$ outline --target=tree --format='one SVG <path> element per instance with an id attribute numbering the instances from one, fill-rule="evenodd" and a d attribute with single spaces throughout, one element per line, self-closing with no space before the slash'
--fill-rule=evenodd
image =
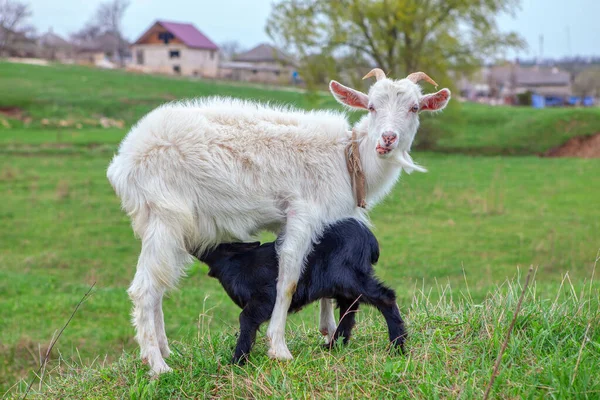
<path id="1" fill-rule="evenodd" d="M 227 61 L 231 60 L 238 54 L 243 50 L 239 42 L 235 41 L 228 41 L 222 43 L 219 47 L 219 51 L 221 55 L 222 59 Z"/>
<path id="2" fill-rule="evenodd" d="M 596 96 L 600 94 L 600 67 L 593 67 L 587 69 L 583 71 L 577 75 L 574 81 L 573 90 L 576 95 L 583 96 L 596 95 Z"/>
<path id="3" fill-rule="evenodd" d="M 105 34 L 112 34 L 116 39 L 114 52 L 117 56 L 122 66 L 124 63 L 124 59 L 127 49 L 127 44 L 123 34 L 122 21 L 125 13 L 130 4 L 130 0 L 111 0 L 100 4 L 91 20 L 87 22 L 81 30 L 72 35 L 73 38 L 80 41 L 93 40 Z"/>
<path id="4" fill-rule="evenodd" d="M 508 48 L 524 47 L 524 41 L 515 33 L 500 33 L 495 20 L 496 14 L 511 13 L 519 4 L 519 0 L 283 0 L 273 6 L 266 29 L 270 37 L 287 49 L 295 52 L 300 59 L 311 60 L 306 56 L 318 54 L 336 58 L 353 54 L 366 58 L 372 66 L 380 67 L 392 77 L 401 77 L 418 70 L 423 70 L 442 81 L 451 72 L 469 72 Z"/>
<path id="5" fill-rule="evenodd" d="M 4 55 L 13 44 L 20 38 L 25 37 L 34 32 L 34 28 L 30 25 L 27 24 L 27 20 L 31 17 L 32 13 L 28 4 L 17 0 L 0 0 L 0 56 Z"/>
<path id="6" fill-rule="evenodd" d="M 72 34 L 71 33 L 71 38 L 76 42 L 82 42 L 95 40 L 97 38 L 103 33 L 100 27 L 91 21 L 90 21 L 82 28 L 78 31 Z"/>

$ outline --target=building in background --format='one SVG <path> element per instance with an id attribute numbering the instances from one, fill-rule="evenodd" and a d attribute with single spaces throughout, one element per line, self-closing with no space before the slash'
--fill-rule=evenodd
<path id="1" fill-rule="evenodd" d="M 107 32 L 96 37 L 74 42 L 74 55 L 76 63 L 93 65 L 104 68 L 114 68 L 119 66 L 122 62 L 125 63 L 130 59 L 130 53 L 128 49 L 129 44 L 126 40 L 120 39 L 117 35 Z"/>
<path id="2" fill-rule="evenodd" d="M 219 61 L 219 47 L 192 24 L 163 21 L 158 20 L 136 40 L 131 47 L 133 60 L 130 68 L 147 72 L 217 78 Z"/>
<path id="3" fill-rule="evenodd" d="M 44 34 L 42 34 L 37 40 L 39 48 L 40 46 L 39 55 L 40 57 L 48 60 L 53 60 L 64 62 L 73 60 L 74 56 L 74 46 L 69 42 L 60 36 L 54 33 L 52 29 L 50 29 Z"/>
<path id="4" fill-rule="evenodd" d="M 37 57 L 39 48 L 34 37 L 20 32 L 16 32 L 9 29 L 0 29 L 0 43 L 4 45 L 0 49 L 0 57 Z"/>
<path id="5" fill-rule="evenodd" d="M 235 56 L 232 61 L 220 63 L 219 78 L 241 81 L 280 84 L 291 84 L 294 77 L 295 68 L 293 60 L 278 49 L 268 44 L 263 43 L 248 51 L 242 53 Z"/>
<path id="6" fill-rule="evenodd" d="M 531 66 L 523 66 L 513 63 L 504 65 L 484 67 L 469 79 L 464 78 L 459 82 L 461 95 L 467 100 L 495 104 L 531 104 L 531 96 L 533 95 L 544 98 L 547 105 L 560 105 L 567 104 L 572 93 L 572 78 L 570 72 L 562 71 L 555 67 Z"/>

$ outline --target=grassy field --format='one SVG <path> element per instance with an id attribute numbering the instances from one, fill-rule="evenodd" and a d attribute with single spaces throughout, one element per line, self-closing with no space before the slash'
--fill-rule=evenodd
<path id="1" fill-rule="evenodd" d="M 0 130 L 25 126 L 29 130 L 43 127 L 43 135 L 50 130 L 58 130 L 57 143 L 70 143 L 63 138 L 80 129 L 99 126 L 101 117 L 111 118 L 128 126 L 159 104 L 172 100 L 215 95 L 240 97 L 276 103 L 292 104 L 301 108 L 340 108 L 332 96 L 324 92 L 307 95 L 298 91 L 193 80 L 132 74 L 118 71 L 103 71 L 74 66 L 59 66 L 45 67 L 4 63 L 0 62 L 0 108 L 17 108 L 23 111 L 20 120 L 8 120 L 0 115 Z M 433 117 L 425 113 L 417 143 L 426 136 L 439 139 L 429 146 L 436 151 L 494 155 L 505 154 L 538 154 L 560 145 L 573 136 L 590 135 L 600 132 L 600 108 L 558 109 L 534 109 L 526 107 L 498 107 L 452 102 L 446 111 Z M 10 136 L 15 143 L 29 143 L 29 134 Z M 90 144 L 107 144 L 94 134 L 87 139 Z M 353 113 L 350 118 L 357 119 L 361 113 Z"/>
<path id="2" fill-rule="evenodd" d="M 106 166 L 130 123 L 157 104 L 168 99 L 219 93 L 290 102 L 302 107 L 336 107 L 328 96 L 305 97 L 302 93 L 91 70 L 78 67 L 34 67 L 0 63 L 0 107 L 19 107 L 23 115 L 0 122 L 0 190 L 3 195 L 0 210 L 0 392 L 22 393 L 23 383 L 13 386 L 22 377 L 30 377 L 56 331 L 60 329 L 92 282 L 96 282 L 94 293 L 82 306 L 56 346 L 43 386 L 34 385 L 34 396 L 58 398 L 107 397 L 265 397 L 480 398 L 513 313 L 522 275 L 531 264 L 537 271 L 504 359 L 502 371 L 494 389 L 497 397 L 596 398 L 600 392 L 600 339 L 597 282 L 591 281 L 600 244 L 600 184 L 600 160 L 544 159 L 533 156 L 489 157 L 414 151 L 415 160 L 428 167 L 430 173 L 404 176 L 390 197 L 371 213 L 382 252 L 377 274 L 396 291 L 411 334 L 408 357 L 388 356 L 382 318 L 366 308 L 359 313 L 355 336 L 347 348 L 326 352 L 319 347 L 318 306 L 311 306 L 291 318 L 288 334 L 295 361 L 287 364 L 267 360 L 264 333 L 260 334 L 250 365 L 242 368 L 227 365 L 235 340 L 238 311 L 201 264 L 192 265 L 182 286 L 165 301 L 166 330 L 177 351 L 169 362 L 177 371 L 158 380 L 147 379 L 146 368 L 136 358 L 126 288 L 133 276 L 139 245 L 105 176 Z M 463 105 L 449 130 L 454 130 L 442 149 L 466 153 L 503 146 L 501 152 L 521 153 L 530 140 L 529 153 L 542 151 L 574 133 L 556 122 L 566 120 L 583 131 L 595 129 L 597 110 L 534 110 Z M 124 121 L 124 127 L 99 128 L 102 116 Z M 513 125 L 512 118 L 520 118 L 521 137 L 500 127 Z M 432 127 L 444 121 L 443 113 L 429 120 Z M 525 112 L 537 114 L 541 122 L 528 122 Z M 461 132 L 466 119 L 478 126 Z M 543 142 L 536 134 L 551 138 Z"/>

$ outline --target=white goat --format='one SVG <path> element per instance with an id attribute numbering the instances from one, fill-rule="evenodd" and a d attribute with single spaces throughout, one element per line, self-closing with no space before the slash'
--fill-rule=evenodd
<path id="1" fill-rule="evenodd" d="M 347 217 L 368 220 L 364 210 L 356 207 L 345 158 L 345 150 L 350 140 L 349 126 L 344 114 L 328 111 L 307 112 L 223 98 L 212 98 L 192 102 L 166 104 L 149 113 L 129 132 L 108 168 L 107 176 L 132 221 L 133 230 L 143 241 L 134 279 L 128 291 L 134 305 L 133 318 L 142 359 L 149 363 L 152 373 L 162 373 L 170 370 L 163 358 L 170 354 L 164 327 L 162 301 L 165 290 L 175 287 L 191 257 L 187 250 L 201 251 L 227 241 L 246 241 L 263 228 L 280 234 L 277 297 L 267 335 L 270 340 L 269 356 L 280 359 L 292 359 L 284 338 L 286 315 L 306 256 L 326 225 Z M 446 88 L 434 94 L 423 95 L 416 82 L 421 79 L 432 80 L 423 73 L 415 73 L 402 80 L 388 80 L 380 69 L 375 69 L 366 76 L 377 76 L 367 95 L 332 81 L 329 88 L 338 101 L 350 107 L 371 111 L 353 127 L 358 135 L 361 162 L 366 177 L 367 203 L 371 208 L 390 191 L 404 167 L 407 171 L 416 168 L 408 154 L 419 124 L 418 112 L 439 110 L 445 107 L 451 92 Z M 321 332 L 330 338 L 336 329 L 331 301 L 322 301 L 321 306 Z"/>

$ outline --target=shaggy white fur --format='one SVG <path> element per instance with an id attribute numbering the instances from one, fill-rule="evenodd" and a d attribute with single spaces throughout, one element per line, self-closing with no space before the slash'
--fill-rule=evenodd
<path id="1" fill-rule="evenodd" d="M 272 230 L 281 237 L 278 249 L 280 271 L 277 287 L 278 295 L 267 334 L 270 340 L 269 356 L 281 359 L 291 359 L 284 335 L 287 312 L 306 256 L 326 225 L 350 216 L 368 223 L 365 211 L 355 207 L 344 151 L 350 139 L 349 125 L 344 114 L 330 111 L 305 112 L 290 108 L 224 98 L 210 98 L 204 100 L 166 104 L 146 115 L 129 132 L 108 168 L 107 176 L 131 219 L 134 232 L 141 238 L 142 246 L 134 279 L 128 291 L 134 305 L 133 320 L 142 358 L 149 363 L 153 374 L 171 370 L 164 360 L 170 353 L 164 328 L 162 301 L 165 291 L 175 287 L 191 260 L 187 250 L 201 251 L 228 241 L 248 241 L 262 229 Z M 391 190 L 402 170 L 423 170 L 412 162 L 408 152 L 418 126 L 418 118 L 404 108 L 423 99 L 419 86 L 407 80 L 392 81 L 386 79 L 373 85 L 368 96 L 333 82 L 332 91 L 339 100 L 340 94 L 333 86 L 337 85 L 367 99 L 373 102 L 378 110 L 364 117 L 355 127 L 359 134 L 361 158 L 366 177 L 367 205 L 372 208 Z M 335 323 L 331 301 L 325 299 L 321 304 L 320 331 L 329 338 L 335 333 Z M 397 133 L 398 141 L 387 149 L 385 155 L 378 153 L 382 134 L 391 130 Z M 449 92 L 439 108 L 443 108 L 449 98 Z"/>

